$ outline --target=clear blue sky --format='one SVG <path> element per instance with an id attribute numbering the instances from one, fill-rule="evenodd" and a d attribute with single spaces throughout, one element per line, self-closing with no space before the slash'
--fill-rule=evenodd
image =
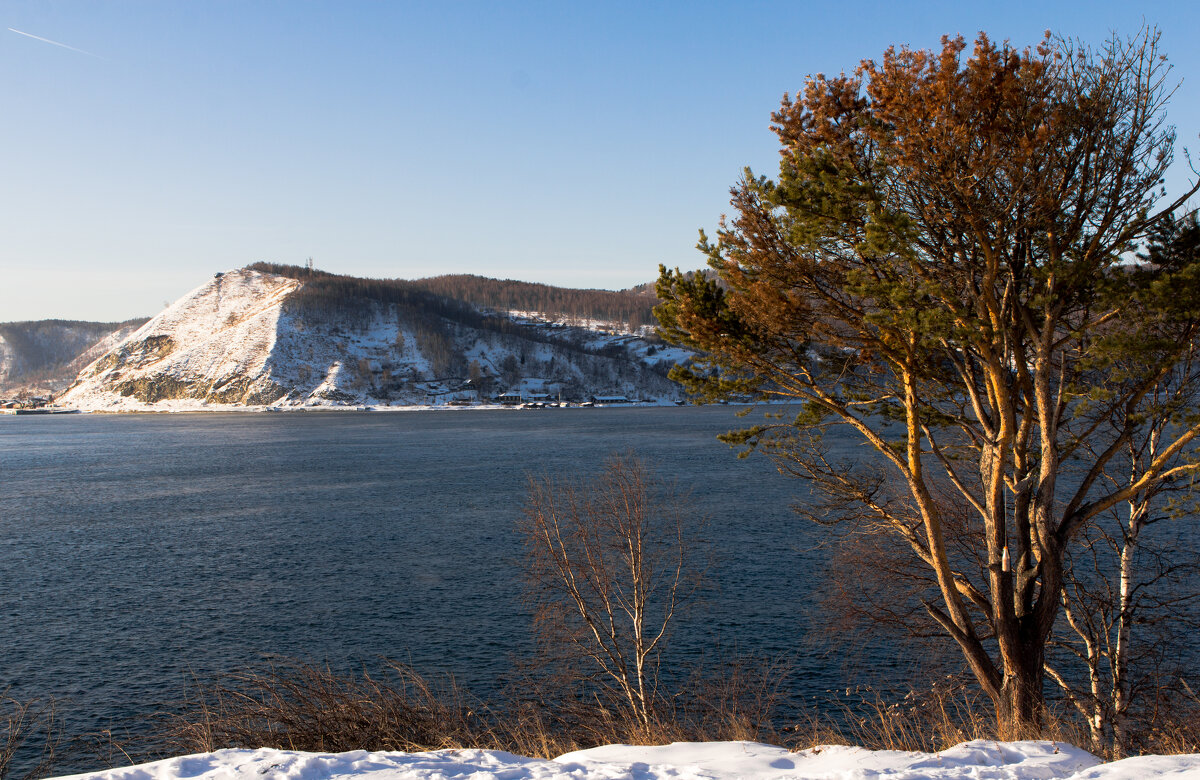
<path id="1" fill-rule="evenodd" d="M 658 264 L 698 268 L 697 229 L 714 227 L 743 165 L 774 176 L 777 156 L 768 115 L 809 73 L 848 70 L 894 43 L 931 48 L 943 34 L 986 32 L 1019 45 L 1036 43 L 1045 29 L 1098 44 L 1112 31 L 1132 35 L 1144 21 L 1161 27 L 1163 48 L 1183 83 L 1168 114 L 1183 144 L 1200 153 L 1200 3 L 1190 2 L 785 2 L 403 2 L 208 0 L 4 0 L 0 13 L 0 321 L 49 318 L 112 320 L 150 314 L 219 271 L 262 260 L 300 264 L 311 255 L 318 267 L 337 273 L 404 278 L 463 272 L 581 287 L 620 288 L 652 280 Z"/>

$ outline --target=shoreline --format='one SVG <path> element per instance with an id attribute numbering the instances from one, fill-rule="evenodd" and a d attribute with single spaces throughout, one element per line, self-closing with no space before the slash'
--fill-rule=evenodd
<path id="1" fill-rule="evenodd" d="M 418 412 L 459 412 L 509 410 L 518 411 L 551 411 L 589 409 L 674 408 L 705 407 L 723 405 L 742 407 L 743 403 L 677 403 L 673 401 L 648 402 L 571 404 L 541 406 L 501 404 L 440 405 L 422 404 L 392 405 L 376 404 L 289 406 L 255 405 L 210 405 L 188 404 L 173 408 L 104 408 L 64 407 L 51 412 L 43 412 L 32 410 L 3 410 L 8 414 L 15 416 L 38 416 L 52 414 L 90 414 L 113 415 L 138 414 L 195 414 L 218 413 L 251 414 L 331 412 L 339 413 L 363 412 L 391 413 Z"/>

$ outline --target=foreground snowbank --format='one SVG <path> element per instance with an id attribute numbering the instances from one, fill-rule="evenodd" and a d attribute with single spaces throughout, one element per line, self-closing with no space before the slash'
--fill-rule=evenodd
<path id="1" fill-rule="evenodd" d="M 1200 780 L 1200 755 L 1142 757 L 1106 764 L 1084 751 L 1064 743 L 974 741 L 935 754 L 889 751 L 871 751 L 856 747 L 826 746 L 793 753 L 778 747 L 748 742 L 684 743 L 655 747 L 609 746 L 567 754 L 552 761 L 526 758 L 498 751 L 454 750 L 412 753 L 358 751 L 336 754 L 306 753 L 266 749 L 221 751 L 169 759 L 152 763 L 75 776 L 92 780 L 405 780 L 717 780 L 785 778 L 791 780 L 941 780 L 966 777 L 975 780 Z"/>

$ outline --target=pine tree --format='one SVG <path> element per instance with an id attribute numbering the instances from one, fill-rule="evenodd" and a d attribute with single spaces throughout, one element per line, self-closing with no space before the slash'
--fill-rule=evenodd
<path id="1" fill-rule="evenodd" d="M 1193 252 L 1166 266 L 1132 266 L 1127 260 L 1140 243 L 1198 188 L 1155 210 L 1176 137 L 1164 120 L 1167 68 L 1152 30 L 1126 42 L 1115 38 L 1096 51 L 1048 37 L 1033 51 L 994 44 L 982 34 L 965 62 L 963 39 L 944 39 L 941 51 L 887 50 L 881 62 L 866 61 L 851 75 L 814 77 L 773 116 L 783 155 L 777 182 L 747 173 L 732 191 L 735 216 L 701 244 L 717 277 L 661 270 L 658 314 L 664 339 L 705 352 L 705 358 L 672 374 L 701 396 L 788 399 L 802 404 L 799 414 L 729 435 L 728 441 L 767 451 L 789 472 L 807 479 L 827 498 L 812 514 L 853 518 L 865 532 L 889 533 L 928 577 L 922 613 L 956 643 L 1010 738 L 1037 732 L 1042 714 L 1045 647 L 1059 612 L 1066 552 L 1081 541 L 1081 528 L 1115 505 L 1194 468 L 1187 458 L 1200 431 L 1195 408 L 1181 409 L 1156 455 L 1118 486 L 1106 480 L 1131 432 L 1116 420 L 1156 414 L 1154 392 L 1195 345 L 1200 318 L 1200 260 Z M 821 443 L 825 432 L 846 430 L 879 453 L 868 468 L 836 461 Z"/>

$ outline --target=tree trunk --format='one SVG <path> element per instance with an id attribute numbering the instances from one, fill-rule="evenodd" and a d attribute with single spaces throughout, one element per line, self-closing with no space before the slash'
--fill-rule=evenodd
<path id="1" fill-rule="evenodd" d="M 1132 501 L 1129 506 L 1129 520 L 1120 552 L 1119 587 L 1116 640 L 1111 659 L 1112 681 L 1112 708 L 1113 748 L 1117 756 L 1125 755 L 1128 739 L 1124 726 L 1125 715 L 1129 705 L 1127 670 L 1133 618 L 1132 592 L 1133 588 L 1133 562 L 1141 529 L 1147 512 L 1147 506 L 1145 502 Z"/>
<path id="2" fill-rule="evenodd" d="M 995 702 L 999 735 L 1002 740 L 1040 739 L 1044 718 L 1044 695 L 1043 686 L 1044 678 L 1042 646 L 1033 642 L 1025 642 L 1024 651 L 1013 668 L 1006 668 L 1002 685 Z"/>

